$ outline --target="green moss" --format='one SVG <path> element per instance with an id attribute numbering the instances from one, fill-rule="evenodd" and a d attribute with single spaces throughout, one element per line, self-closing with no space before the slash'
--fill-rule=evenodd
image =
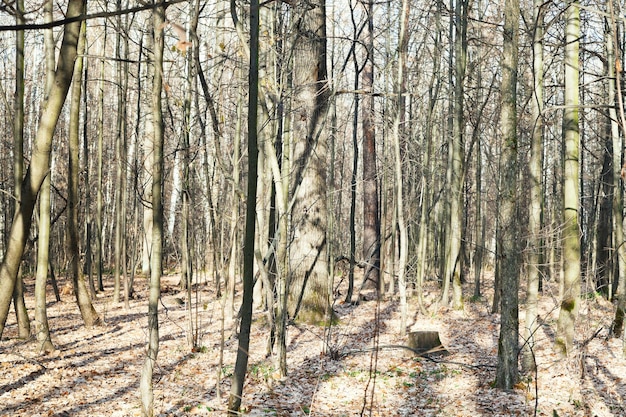
<path id="1" fill-rule="evenodd" d="M 561 309 L 562 309 L 568 312 L 572 312 L 574 310 L 576 306 L 577 300 L 573 298 L 571 298 L 569 299 L 563 300 L 561 304 Z"/>

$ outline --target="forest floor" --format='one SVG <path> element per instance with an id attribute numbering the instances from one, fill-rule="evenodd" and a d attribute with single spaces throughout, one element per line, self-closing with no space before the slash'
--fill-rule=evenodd
<path id="1" fill-rule="evenodd" d="M 264 313 L 256 311 L 252 329 L 249 371 L 245 384 L 242 413 L 253 416 L 578 416 L 626 416 L 626 362 L 621 355 L 621 340 L 607 337 L 614 309 L 611 304 L 596 297 L 584 299 L 577 324 L 575 350 L 569 359 L 561 359 L 553 350 L 557 314 L 557 286 L 547 282 L 540 303 L 540 327 L 536 336 L 537 373 L 524 378 L 510 393 L 492 387 L 495 377 L 499 315 L 490 313 L 492 277 L 484 282 L 485 298 L 477 300 L 466 299 L 463 312 L 433 307 L 438 291 L 434 282 L 428 284 L 424 298 L 431 311 L 425 316 L 416 312 L 415 301 L 410 299 L 409 330 L 437 330 L 449 354 L 417 359 L 410 351 L 389 346 L 408 344 L 399 334 L 400 317 L 398 300 L 364 301 L 357 305 L 341 304 L 339 294 L 334 307 L 340 322 L 333 326 L 325 349 L 325 328 L 295 323 L 288 328 L 288 377 L 280 379 L 271 358 L 265 356 L 268 334 Z M 91 329 L 84 328 L 72 295 L 64 295 L 61 302 L 48 302 L 52 340 L 59 351 L 47 356 L 38 355 L 36 342 L 18 340 L 15 319 L 11 312 L 0 346 L 0 416 L 136 416 L 140 414 L 138 384 L 145 351 L 147 321 L 146 282 L 140 277 L 136 282 L 138 298 L 131 301 L 131 309 L 112 302 L 110 286 L 94 302 L 105 324 Z M 185 294 L 176 291 L 177 275 L 163 277 L 160 313 L 160 348 L 154 381 L 155 416 L 224 415 L 237 346 L 228 322 L 222 363 L 220 367 L 221 302 L 216 301 L 212 285 L 196 285 L 193 298 L 193 318 L 199 332 L 198 350 L 189 348 Z M 27 305 L 33 309 L 33 280 L 25 279 L 28 292 Z M 465 294 L 473 293 L 468 282 Z M 388 347 L 374 350 L 375 345 Z"/>

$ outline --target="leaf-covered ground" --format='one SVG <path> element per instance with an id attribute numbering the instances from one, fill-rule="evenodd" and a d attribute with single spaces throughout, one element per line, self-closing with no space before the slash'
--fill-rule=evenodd
<path id="1" fill-rule="evenodd" d="M 557 317 L 555 285 L 546 285 L 541 301 L 540 322 L 535 353 L 539 367 L 536 375 L 526 376 L 513 392 L 494 389 L 499 316 L 490 314 L 489 295 L 483 300 L 466 300 L 464 312 L 432 308 L 437 292 L 433 286 L 426 294 L 426 303 L 432 309 L 426 317 L 410 307 L 409 330 L 437 330 L 449 354 L 417 359 L 409 351 L 392 347 L 408 343 L 399 334 L 399 307 L 397 301 L 365 301 L 357 305 L 341 304 L 339 295 L 335 307 L 340 322 L 327 333 L 323 327 L 296 324 L 288 327 L 288 378 L 279 379 L 271 357 L 266 357 L 268 333 L 264 312 L 256 311 L 253 326 L 249 372 L 244 389 L 243 413 L 253 416 L 530 416 L 626 416 L 626 363 L 621 354 L 621 340 L 607 337 L 614 308 L 609 302 L 592 298 L 584 300 L 577 326 L 576 350 L 569 359 L 560 359 L 552 349 Z M 135 282 L 139 298 L 132 300 L 130 309 L 112 303 L 110 287 L 96 299 L 96 307 L 106 325 L 85 330 L 72 296 L 66 294 L 61 302 L 47 304 L 53 340 L 59 351 L 47 356 L 38 355 L 36 342 L 18 340 L 15 319 L 11 312 L 0 346 L 0 416 L 139 416 L 138 382 L 145 349 L 147 320 L 145 280 Z M 155 415 L 170 416 L 201 415 L 224 415 L 237 345 L 228 321 L 225 327 L 225 341 L 221 367 L 220 354 L 222 303 L 216 300 L 211 285 L 198 284 L 192 300 L 194 325 L 199 329 L 200 348 L 193 352 L 189 345 L 185 295 L 174 290 L 178 277 L 164 277 L 160 320 L 161 344 L 155 376 Z M 32 280 L 27 279 L 29 309 L 33 307 Z"/>

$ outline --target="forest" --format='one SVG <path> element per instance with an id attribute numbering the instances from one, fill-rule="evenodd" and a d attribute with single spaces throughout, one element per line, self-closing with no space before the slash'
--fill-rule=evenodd
<path id="1" fill-rule="evenodd" d="M 626 416 L 626 242 L 624 238 L 626 4 L 619 0 L 393 0 L 172 0 L 168 1 L 2 0 L 0 12 L 0 416 L 169 416 L 208 415 L 298 416 Z"/>

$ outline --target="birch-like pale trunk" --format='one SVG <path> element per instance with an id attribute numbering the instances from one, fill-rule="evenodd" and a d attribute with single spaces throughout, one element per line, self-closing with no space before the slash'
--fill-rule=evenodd
<path id="1" fill-rule="evenodd" d="M 566 25 L 565 29 L 566 35 L 564 64 L 565 68 L 564 87 L 565 109 L 563 113 L 564 158 L 563 187 L 563 221 L 562 236 L 563 252 L 562 297 L 557 325 L 556 348 L 561 354 L 566 355 L 571 352 L 574 336 L 574 327 L 580 304 L 581 267 L 580 263 L 579 204 L 579 148 L 580 144 L 579 119 L 579 71 L 580 7 L 579 0 L 571 0 L 565 12 Z"/>

